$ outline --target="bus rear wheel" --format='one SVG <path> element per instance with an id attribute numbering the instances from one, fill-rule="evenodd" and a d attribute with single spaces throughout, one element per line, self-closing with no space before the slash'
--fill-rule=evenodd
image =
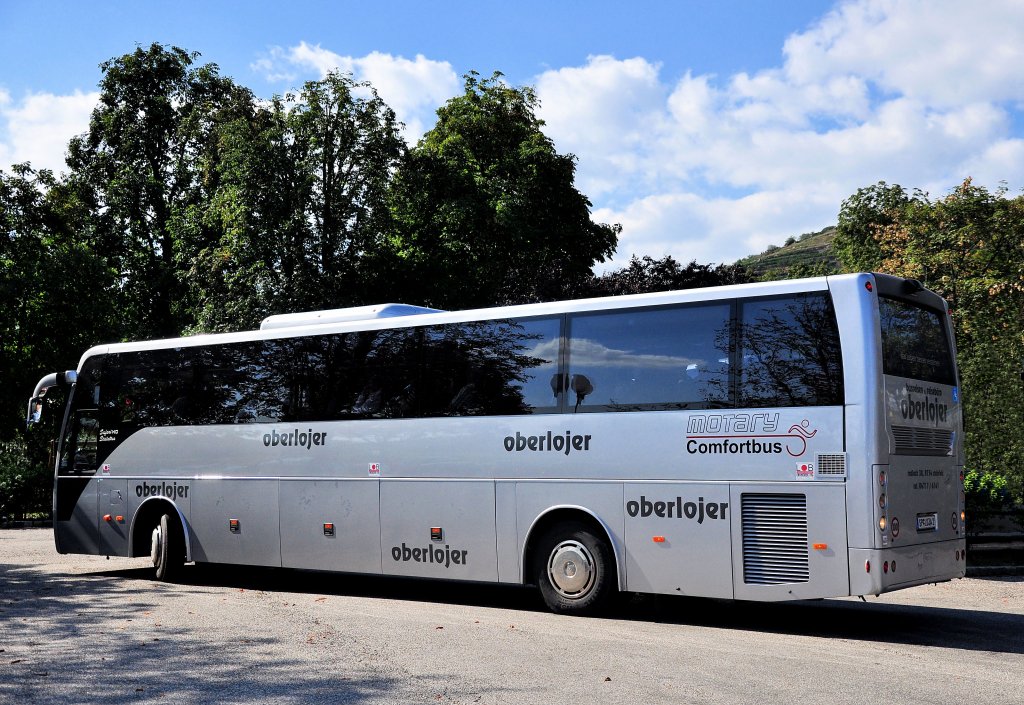
<path id="1" fill-rule="evenodd" d="M 185 553 L 183 532 L 176 517 L 164 512 L 160 517 L 158 524 L 154 527 L 151 538 L 151 557 L 155 570 L 155 576 L 157 580 L 171 582 L 177 579 L 184 564 Z"/>
<path id="2" fill-rule="evenodd" d="M 549 609 L 557 613 L 580 615 L 597 613 L 606 606 L 616 587 L 612 583 L 614 574 L 611 550 L 606 540 L 582 523 L 564 523 L 555 526 L 545 534 L 538 545 L 534 569 L 534 575 L 542 596 Z"/>

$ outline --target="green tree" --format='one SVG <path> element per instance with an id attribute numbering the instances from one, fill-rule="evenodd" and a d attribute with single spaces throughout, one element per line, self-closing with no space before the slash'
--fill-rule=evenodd
<path id="1" fill-rule="evenodd" d="M 743 267 L 735 265 L 700 264 L 692 260 L 685 268 L 669 255 L 657 261 L 649 256 L 641 258 L 633 256 L 627 266 L 593 278 L 587 287 L 578 292 L 577 296 L 611 296 L 666 291 L 744 283 L 750 281 L 749 275 Z"/>
<path id="2" fill-rule="evenodd" d="M 881 229 L 894 223 L 904 212 L 908 204 L 920 197 L 919 193 L 911 196 L 900 186 L 880 182 L 872 186 L 860 189 L 842 204 L 839 215 L 835 238 L 833 242 L 833 251 L 847 271 L 879 271 L 885 258 L 885 254 L 877 237 Z"/>
<path id="3" fill-rule="evenodd" d="M 447 308 L 461 308 L 559 298 L 588 282 L 594 264 L 603 261 L 614 251 L 620 227 L 594 223 L 591 219 L 589 200 L 574 187 L 575 157 L 557 153 L 551 140 L 542 132 L 543 122 L 535 115 L 538 102 L 532 88 L 513 88 L 502 82 L 499 72 L 482 80 L 474 73 L 465 76 L 464 92 L 439 108 L 437 124 L 425 134 L 397 173 L 390 200 L 396 222 L 390 245 L 390 290 L 400 290 L 407 301 Z"/>
<path id="4" fill-rule="evenodd" d="M 1024 351 L 1024 197 L 1008 198 L 1004 187 L 993 193 L 967 180 L 949 195 L 935 201 L 920 193 L 908 196 L 901 187 L 882 184 L 860 191 L 843 205 L 837 240 L 845 239 L 839 254 L 846 270 L 875 269 L 919 280 L 949 300 L 957 336 L 958 356 L 963 392 L 967 461 L 969 470 L 1006 477 L 1008 491 L 1019 499 L 1024 493 L 1024 388 L 1019 377 Z"/>
<path id="5" fill-rule="evenodd" d="M 33 462 L 30 458 L 28 445 L 20 439 L 12 441 L 0 441 L 0 520 L 5 519 L 26 518 L 28 514 L 45 515 L 49 513 L 51 501 L 50 485 L 52 480 L 52 470 L 42 462 Z"/>
<path id="6" fill-rule="evenodd" d="M 215 65 L 192 66 L 199 55 L 179 48 L 153 44 L 101 64 L 100 102 L 92 114 L 88 133 L 73 139 L 69 146 L 70 185 L 90 211 L 93 246 L 120 273 L 120 309 L 127 327 L 124 335 L 136 337 L 177 335 L 190 321 L 190 311 L 183 304 L 183 283 L 177 273 L 182 237 L 198 237 L 186 224 L 194 222 L 194 211 L 215 188 L 217 149 L 215 126 L 232 103 L 248 108 L 253 96 L 220 75 Z"/>
<path id="7" fill-rule="evenodd" d="M 190 299 L 197 310 L 197 327 L 206 330 L 235 330 L 254 326 L 269 313 L 341 307 L 379 299 L 372 283 L 376 255 L 389 228 L 390 216 L 386 200 L 390 180 L 404 150 L 395 115 L 367 83 L 356 83 L 349 76 L 333 73 L 323 79 L 306 83 L 298 95 L 288 95 L 222 124 L 218 130 L 220 160 L 217 166 L 218 187 L 204 207 L 203 224 L 220 236 L 194 253 L 189 262 Z"/>
<path id="8" fill-rule="evenodd" d="M 6 382 L 0 389 L 0 439 L 12 437 L 24 424 L 24 406 L 35 382 L 46 372 L 74 368 L 83 351 L 97 342 L 111 339 L 116 310 L 112 300 L 116 276 L 80 235 L 85 215 L 73 192 L 60 186 L 49 171 L 35 171 L 27 164 L 16 165 L 11 175 L 0 170 L 0 297 L 6 304 L 0 308 L 0 378 Z"/>

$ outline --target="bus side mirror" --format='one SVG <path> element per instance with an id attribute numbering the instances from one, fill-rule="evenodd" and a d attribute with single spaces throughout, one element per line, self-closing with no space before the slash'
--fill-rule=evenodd
<path id="1" fill-rule="evenodd" d="M 77 372 L 73 370 L 63 372 L 53 373 L 42 378 L 37 384 L 33 394 L 28 403 L 26 414 L 26 430 L 43 419 L 44 404 L 43 400 L 49 388 L 57 385 L 64 386 L 74 385 L 77 380 Z"/>
<path id="2" fill-rule="evenodd" d="M 26 419 L 26 426 L 29 427 L 40 422 L 43 417 L 43 396 L 35 396 L 29 401 Z"/>

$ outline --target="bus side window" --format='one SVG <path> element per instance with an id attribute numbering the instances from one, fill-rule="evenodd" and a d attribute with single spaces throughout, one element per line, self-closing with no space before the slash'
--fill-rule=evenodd
<path id="1" fill-rule="evenodd" d="M 727 404 L 729 398 L 728 367 L 708 362 L 728 357 L 730 318 L 730 304 L 710 304 L 582 314 L 570 317 L 569 370 L 571 377 L 588 380 L 583 395 L 578 388 L 568 403 L 574 411 L 631 411 L 712 408 Z"/>
<path id="2" fill-rule="evenodd" d="M 810 293 L 742 302 L 740 320 L 739 407 L 779 407 L 837 405 L 843 402 L 841 353 L 835 315 L 831 301 L 826 294 Z"/>
<path id="3" fill-rule="evenodd" d="M 90 475 L 95 474 L 97 466 L 97 457 L 99 433 L 98 415 L 96 409 L 77 409 L 74 416 L 73 429 L 65 443 L 60 467 L 62 475 Z"/>

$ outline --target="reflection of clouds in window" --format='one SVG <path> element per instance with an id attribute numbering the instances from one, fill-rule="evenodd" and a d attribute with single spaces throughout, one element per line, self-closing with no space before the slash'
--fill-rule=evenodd
<path id="1" fill-rule="evenodd" d="M 522 351 L 524 355 L 535 360 L 535 369 L 542 369 L 554 367 L 559 353 L 560 340 L 556 337 L 543 340 L 530 349 Z"/>
<path id="2" fill-rule="evenodd" d="M 690 366 L 704 364 L 704 360 L 689 357 L 639 353 L 611 348 L 593 340 L 576 338 L 572 342 L 572 366 L 599 367 L 635 367 L 649 369 L 684 369 Z"/>

